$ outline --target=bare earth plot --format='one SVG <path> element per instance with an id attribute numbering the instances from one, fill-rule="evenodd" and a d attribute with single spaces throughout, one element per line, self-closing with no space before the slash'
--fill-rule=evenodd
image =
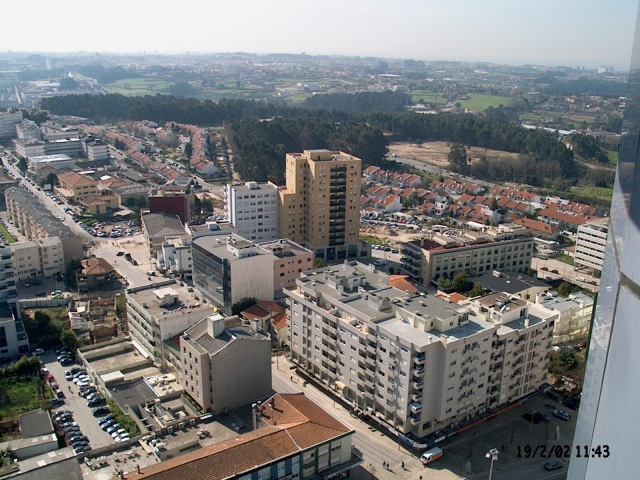
<path id="1" fill-rule="evenodd" d="M 447 168 L 448 164 L 448 156 L 451 143 L 438 141 L 425 143 L 420 146 L 413 143 L 410 144 L 406 142 L 391 143 L 388 148 L 390 153 L 403 157 L 409 158 L 443 168 Z M 488 158 L 495 159 L 516 159 L 518 155 L 513 153 L 476 147 L 467 147 L 467 153 L 472 162 L 484 155 Z"/>

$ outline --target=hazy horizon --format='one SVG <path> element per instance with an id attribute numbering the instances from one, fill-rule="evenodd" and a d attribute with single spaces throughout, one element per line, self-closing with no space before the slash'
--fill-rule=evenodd
<path id="1" fill-rule="evenodd" d="M 481 62 L 512 65 L 581 66 L 592 68 L 609 64 L 620 70 L 628 70 L 638 4 L 638 0 L 487 0 L 480 2 L 469 0 L 403 0 L 394 4 L 380 0 L 325 1 L 300 3 L 293 0 L 238 0 L 228 3 L 206 2 L 183 9 L 161 9 L 157 3 L 114 0 L 96 14 L 83 15 L 73 12 L 87 12 L 86 4 L 75 0 L 54 6 L 41 0 L 32 0 L 27 13 L 16 1 L 3 6 L 4 21 L 0 30 L 0 48 L 5 52 L 55 53 L 170 54 L 209 54 L 232 53 L 334 55 L 443 61 Z"/>

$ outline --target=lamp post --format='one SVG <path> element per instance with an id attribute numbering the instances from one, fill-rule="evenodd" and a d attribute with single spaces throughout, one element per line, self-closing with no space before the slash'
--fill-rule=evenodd
<path id="1" fill-rule="evenodd" d="M 332 391 L 333 401 L 333 408 L 335 408 L 336 394 L 336 384 L 332 382 L 329 386 Z"/>
<path id="2" fill-rule="evenodd" d="M 493 465 L 494 461 L 498 459 L 498 455 L 499 451 L 495 448 L 492 448 L 490 451 L 485 454 L 485 457 L 491 459 L 490 471 L 489 474 L 489 480 L 493 479 L 492 478 Z"/>

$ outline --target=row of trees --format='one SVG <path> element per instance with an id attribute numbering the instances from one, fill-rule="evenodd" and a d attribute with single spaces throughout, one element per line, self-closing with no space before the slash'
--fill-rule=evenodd
<path id="1" fill-rule="evenodd" d="M 362 159 L 365 165 L 384 165 L 387 149 L 387 141 L 381 130 L 364 124 L 351 122 L 341 123 L 328 122 L 313 118 L 291 118 L 279 117 L 270 122 L 266 122 L 250 119 L 233 122 L 227 128 L 228 136 L 238 156 L 234 163 L 234 168 L 241 178 L 262 181 L 270 180 L 278 184 L 284 184 L 285 156 L 286 152 L 299 152 L 306 149 L 316 149 L 325 148 L 344 151 Z"/>

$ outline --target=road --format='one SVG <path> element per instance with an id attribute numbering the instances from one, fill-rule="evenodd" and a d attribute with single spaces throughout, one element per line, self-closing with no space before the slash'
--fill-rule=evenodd
<path id="1" fill-rule="evenodd" d="M 304 379 L 296 374 L 285 355 L 272 359 L 272 385 L 274 390 L 281 393 L 293 393 L 302 392 L 309 398 L 336 417 L 345 424 L 356 431 L 352 444 L 364 460 L 363 468 L 352 472 L 351 477 L 367 479 L 376 478 L 388 480 L 402 478 L 417 480 L 421 478 L 425 480 L 453 480 L 463 478 L 445 469 L 428 469 L 424 468 L 417 455 L 407 450 L 394 439 L 351 414 L 349 409 L 339 401 L 335 401 L 329 393 L 316 387 L 311 381 L 304 386 Z M 390 469 L 383 469 L 383 462 L 389 463 Z M 403 461 L 405 469 L 401 468 Z"/>
<path id="2" fill-rule="evenodd" d="M 535 256 L 532 260 L 531 268 L 537 271 L 538 278 L 544 281 L 548 277 L 552 280 L 558 280 L 562 279 L 579 286 L 581 288 L 590 292 L 597 292 L 599 289 L 600 279 L 589 274 L 584 271 L 576 271 L 573 266 L 555 259 L 542 259 Z M 577 277 L 585 278 L 585 281 L 578 281 Z M 559 273 L 552 273 L 554 269 Z M 587 282 L 595 282 L 595 285 Z M 541 269 L 546 267 L 546 271 Z"/>
<path id="3" fill-rule="evenodd" d="M 482 186 L 488 188 L 494 188 L 496 184 L 480 180 L 453 172 L 412 158 L 396 156 L 398 157 L 388 157 L 389 160 L 394 160 L 399 163 L 412 166 L 418 169 L 426 171 L 434 174 L 441 175 L 463 182 L 466 182 Z"/>

